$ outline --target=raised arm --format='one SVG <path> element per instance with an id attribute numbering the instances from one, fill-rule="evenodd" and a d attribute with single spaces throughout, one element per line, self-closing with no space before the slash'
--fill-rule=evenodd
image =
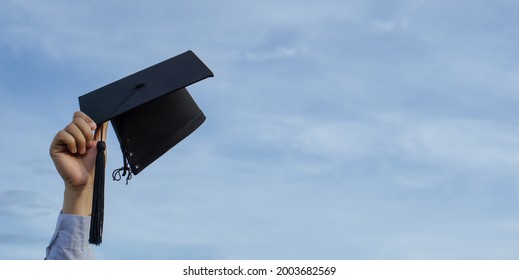
<path id="1" fill-rule="evenodd" d="M 58 172 L 62 178 L 65 186 L 63 204 L 54 235 L 47 249 L 46 259 L 93 259 L 93 253 L 88 241 L 91 214 L 95 163 L 97 150 L 96 145 L 99 140 L 106 140 L 107 129 L 108 125 L 105 123 L 98 127 L 87 115 L 81 112 L 75 112 L 72 121 L 62 130 L 57 133 L 50 146 L 50 155 Z"/>

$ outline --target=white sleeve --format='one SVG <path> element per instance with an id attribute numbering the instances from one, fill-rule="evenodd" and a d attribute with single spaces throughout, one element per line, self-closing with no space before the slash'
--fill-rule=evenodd
<path id="1" fill-rule="evenodd" d="M 83 216 L 64 214 L 60 213 L 57 223 L 56 228 L 49 245 L 46 249 L 46 260 L 86 260 L 95 259 L 93 248 L 88 242 L 91 216 Z"/>

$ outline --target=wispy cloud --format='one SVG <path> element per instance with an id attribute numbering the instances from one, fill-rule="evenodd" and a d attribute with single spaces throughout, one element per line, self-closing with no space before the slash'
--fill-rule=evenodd
<path id="1" fill-rule="evenodd" d="M 86 3 L 4 1 L 0 6 L 0 57 L 5 61 L 0 68 L 0 129 L 5 132 L 0 139 L 6 161 L 0 164 L 0 172 L 5 182 L 0 188 L 0 216 L 11 229 L 0 232 L 7 237 L 32 226 L 51 233 L 60 204 L 61 184 L 46 153 L 51 139 L 77 108 L 77 96 L 190 48 L 195 50 L 215 73 L 215 78 L 193 86 L 192 93 L 208 117 L 202 128 L 123 188 L 107 182 L 107 240 L 115 240 L 98 249 L 98 257 L 113 258 L 321 258 L 515 258 L 518 228 L 511 214 L 518 210 L 512 198 L 517 196 L 517 108 L 517 18 L 513 12 L 518 5 L 509 1 L 477 2 L 427 1 L 335 1 L 322 3 L 307 1 L 264 1 L 252 4 L 241 1 L 215 1 L 135 3 L 96 1 Z M 20 242 L 30 243 L 29 237 L 4 244 L 13 257 L 29 258 Z M 107 169 L 120 167 L 118 146 L 112 136 Z M 149 245 L 154 249 L 124 249 L 130 241 Z M 147 226 L 134 227 L 135 220 L 146 221 Z"/>

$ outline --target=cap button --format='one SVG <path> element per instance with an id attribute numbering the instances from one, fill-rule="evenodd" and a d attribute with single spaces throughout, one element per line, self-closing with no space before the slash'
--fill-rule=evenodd
<path id="1" fill-rule="evenodd" d="M 135 87 L 136 89 L 144 86 L 145 84 L 145 82 L 144 81 L 140 81 L 136 83 Z"/>

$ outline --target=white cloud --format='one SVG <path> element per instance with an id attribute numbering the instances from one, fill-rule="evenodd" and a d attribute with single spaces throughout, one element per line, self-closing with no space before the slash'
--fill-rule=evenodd
<path id="1" fill-rule="evenodd" d="M 249 60 L 256 62 L 278 59 L 288 59 L 300 55 L 305 55 L 306 51 L 304 48 L 298 47 L 280 47 L 270 52 L 261 52 L 257 53 L 249 52 L 244 55 Z"/>
<path id="2" fill-rule="evenodd" d="M 400 19 L 396 19 L 394 20 L 374 20 L 372 24 L 372 29 L 376 32 L 386 33 L 400 31 L 405 31 L 408 27 L 409 22 L 405 19 L 399 20 Z"/>
<path id="3" fill-rule="evenodd" d="M 471 168 L 475 167 L 481 171 L 487 171 L 512 170 L 519 168 L 519 153 L 517 149 L 519 145 L 519 136 L 514 131 L 514 126 L 485 120 L 457 119 L 444 119 L 418 124 L 409 131 L 404 133 L 398 140 L 403 152 L 408 156 L 419 159 L 436 162 L 437 164 L 454 165 Z"/>
<path id="4" fill-rule="evenodd" d="M 323 1 L 261 1 L 253 4 L 241 1 L 149 2 L 136 3 L 99 1 L 70 4 L 66 2 L 3 1 L 0 11 L 0 45 L 16 67 L 26 56 L 47 64 L 46 68 L 69 74 L 59 82 L 69 89 L 108 82 L 192 47 L 217 75 L 192 91 L 209 118 L 202 128 L 143 174 L 135 177 L 128 188 L 108 189 L 109 210 L 115 221 L 107 225 L 107 237 L 123 241 L 99 250 L 100 256 L 125 258 L 143 254 L 152 258 L 155 249 L 141 252 L 142 248 L 122 250 L 131 240 L 163 248 L 159 256 L 180 258 L 205 256 L 212 257 L 310 257 L 421 258 L 433 257 L 514 256 L 504 245 L 512 243 L 518 226 L 503 217 L 502 223 L 487 222 L 518 209 L 508 199 L 516 193 L 519 137 L 516 132 L 517 77 L 515 19 L 496 7 L 502 0 L 491 4 L 444 1 L 362 1 Z M 51 209 L 59 209 L 60 178 L 51 177 L 52 170 L 46 149 L 55 131 L 66 124 L 79 95 L 46 89 L 21 97 L 5 82 L 2 89 L 1 129 L 6 132 L 0 140 L 8 159 L 0 168 L 10 184 L 28 185 L 20 190 L 36 192 L 9 194 L 16 186 L 3 187 L 1 192 L 19 202 L 27 198 L 23 218 L 37 211 L 45 217 L 28 219 L 41 228 L 55 217 Z M 118 167 L 121 161 L 114 138 L 108 167 Z M 17 206 L 9 201 L 0 210 L 11 215 Z M 462 244 L 458 243 L 473 231 L 482 234 Z M 23 75 L 43 75 L 28 66 Z M 135 220 L 147 223 L 148 227 L 134 229 Z M 439 249 L 452 247 L 456 249 L 447 255 Z M 146 221 L 162 213 L 163 220 Z M 42 189 L 29 189 L 37 183 L 45 185 Z M 492 243 L 502 236 L 498 250 Z M 299 243 L 309 241 L 307 248 L 298 247 Z M 183 253 L 167 254 L 167 250 L 178 250 Z M 19 257 L 16 247 L 8 249 Z M 2 72 L 15 74 L 10 67 Z"/>

